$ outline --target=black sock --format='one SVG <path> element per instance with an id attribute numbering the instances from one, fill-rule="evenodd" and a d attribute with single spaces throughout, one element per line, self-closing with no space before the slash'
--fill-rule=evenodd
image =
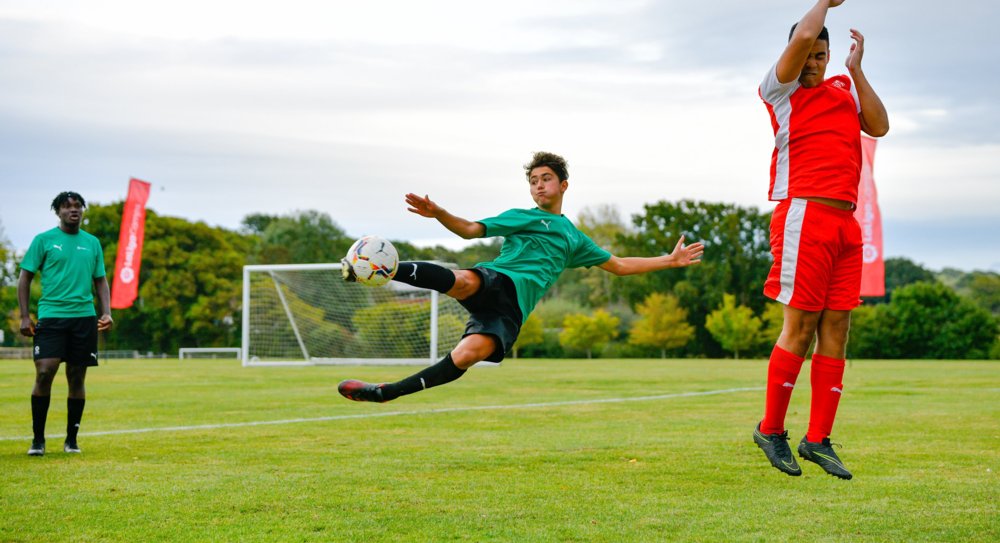
<path id="1" fill-rule="evenodd" d="M 77 435 L 82 417 L 86 399 L 68 398 L 67 403 L 68 413 L 67 420 L 66 441 L 72 442 L 76 440 Z"/>
<path id="2" fill-rule="evenodd" d="M 455 275 L 453 271 L 437 264 L 426 262 L 400 262 L 394 280 L 422 288 L 435 290 L 442 293 L 447 293 L 455 285 Z"/>
<path id="3" fill-rule="evenodd" d="M 411 376 L 397 382 L 384 385 L 383 390 L 383 396 L 387 401 L 425 389 L 445 384 L 455 380 L 462 376 L 467 371 L 458 368 L 454 363 L 450 353 L 439 362 Z"/>
<path id="4" fill-rule="evenodd" d="M 31 402 L 34 439 L 34 441 L 40 441 L 44 440 L 45 430 L 47 415 L 50 403 L 50 396 L 37 396 L 31 395 Z"/>

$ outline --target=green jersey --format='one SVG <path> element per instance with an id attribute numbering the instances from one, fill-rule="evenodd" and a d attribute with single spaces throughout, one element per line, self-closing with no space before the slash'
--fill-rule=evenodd
<path id="1" fill-rule="evenodd" d="M 557 215 L 535 208 L 508 210 L 498 216 L 477 221 L 485 226 L 485 237 L 504 236 L 500 255 L 494 261 L 477 264 L 477 266 L 495 270 L 510 277 L 516 288 L 519 307 L 525 321 L 541 298 L 558 278 L 562 271 L 568 268 L 587 267 L 603 264 L 613 256 L 579 230 L 564 215 Z"/>
<path id="2" fill-rule="evenodd" d="M 94 280 L 106 276 L 103 253 L 99 240 L 94 236 L 81 230 L 76 234 L 68 234 L 57 227 L 35 236 L 21 263 L 21 269 L 33 273 L 41 273 L 42 293 L 38 308 L 38 318 L 62 318 L 96 316 L 92 289 Z"/>

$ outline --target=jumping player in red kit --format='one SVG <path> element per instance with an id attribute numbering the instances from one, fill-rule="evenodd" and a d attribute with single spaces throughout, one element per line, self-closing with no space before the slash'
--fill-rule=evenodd
<path id="1" fill-rule="evenodd" d="M 815 336 L 811 370 L 812 398 L 808 430 L 798 446 L 799 457 L 819 464 L 827 473 L 846 480 L 852 477 L 832 448 L 829 438 L 841 395 L 851 310 L 859 305 L 862 263 L 861 229 L 854 218 L 862 161 L 860 131 L 876 137 L 886 134 L 889 127 L 887 112 L 861 69 L 865 38 L 857 30 L 851 29 L 852 44 L 845 64 L 849 74 L 824 79 L 829 57 L 829 34 L 824 25 L 827 12 L 846 0 L 819 0 L 792 29 L 786 49 L 765 77 L 758 91 L 769 113 L 776 143 L 772 159 L 769 199 L 778 202 L 771 219 L 770 240 L 774 262 L 764 286 L 764 294 L 784 305 L 783 327 L 769 360 L 765 412 L 754 432 L 754 440 L 774 467 L 794 477 L 802 473 L 789 448 L 785 417 L 791 394 L 806 354 Z"/>

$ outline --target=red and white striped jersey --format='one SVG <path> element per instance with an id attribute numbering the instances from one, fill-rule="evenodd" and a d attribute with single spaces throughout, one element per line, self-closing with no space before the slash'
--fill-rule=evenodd
<path id="1" fill-rule="evenodd" d="M 775 148 L 773 152 L 770 173 L 769 200 L 776 201 L 797 197 L 824 197 L 856 203 L 862 162 L 860 131 L 860 102 L 853 81 L 846 75 L 838 75 L 827 79 L 817 87 L 803 88 L 798 80 L 783 84 L 777 81 L 776 65 L 770 69 L 759 88 L 759 94 L 768 109 L 775 136 Z"/>

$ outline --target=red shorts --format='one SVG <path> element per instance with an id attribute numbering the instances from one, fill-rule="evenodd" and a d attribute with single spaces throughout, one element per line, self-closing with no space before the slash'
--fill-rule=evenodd
<path id="1" fill-rule="evenodd" d="M 863 246 L 860 227 L 854 216 L 854 212 L 799 198 L 781 200 L 774 210 L 770 226 L 770 243 L 774 261 L 764 287 L 764 295 L 779 302 L 804 311 L 820 311 L 825 309 L 850 311 L 861 304 L 860 295 Z"/>

